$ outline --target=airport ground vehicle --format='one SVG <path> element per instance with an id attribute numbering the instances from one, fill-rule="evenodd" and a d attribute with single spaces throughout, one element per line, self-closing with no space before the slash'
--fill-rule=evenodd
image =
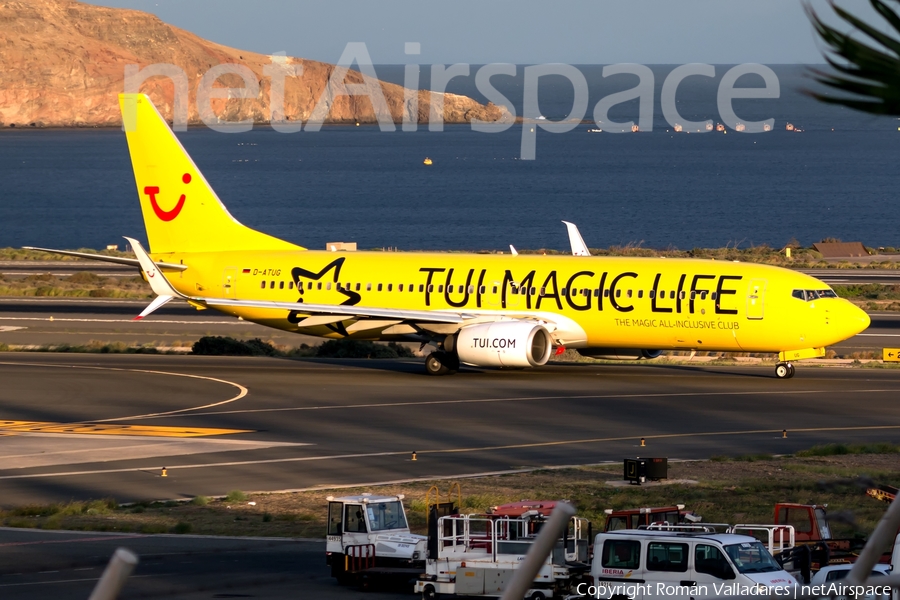
<path id="1" fill-rule="evenodd" d="M 793 361 L 825 356 L 825 348 L 865 330 L 871 322 L 867 314 L 810 275 L 768 265 L 711 260 L 628 257 L 313 251 L 248 228 L 233 219 L 150 100 L 145 94 L 120 94 L 119 100 L 141 208 L 152 255 L 135 239 L 127 238 L 137 258 L 113 257 L 61 250 L 56 252 L 138 267 L 157 297 L 137 318 L 143 318 L 173 299 L 279 329 L 320 337 L 415 342 L 433 348 L 424 364 L 429 375 L 447 375 L 461 365 L 522 368 L 545 366 L 555 348 L 570 348 L 592 355 L 656 357 L 661 349 L 779 353 L 775 374 L 783 380 L 794 376 Z M 315 214 L 303 220 L 315 224 Z"/>
<path id="2" fill-rule="evenodd" d="M 424 572 L 415 583 L 415 589 L 425 600 L 432 599 L 441 594 L 473 596 L 500 596 L 527 554 L 552 508 L 548 503 L 534 502 L 546 505 L 536 509 L 510 505 L 495 508 L 491 514 L 447 515 L 429 523 L 428 554 Z M 589 524 L 585 519 L 574 517 L 569 521 L 569 527 L 541 568 L 526 596 L 531 600 L 545 600 L 568 593 L 589 570 Z"/>
<path id="3" fill-rule="evenodd" d="M 839 582 L 845 579 L 853 566 L 849 564 L 839 564 L 826 566 L 819 570 L 812 578 L 810 585 L 822 589 L 827 589 L 832 582 Z M 870 575 L 870 579 L 876 579 L 888 575 L 891 570 L 888 565 L 880 564 L 876 564 Z M 860 597 L 858 600 L 889 600 L 891 594 L 873 594 Z M 835 599 L 845 600 L 848 596 L 834 594 Z"/>
<path id="4" fill-rule="evenodd" d="M 331 575 L 343 582 L 355 582 L 367 584 L 373 580 L 382 578 L 411 579 L 423 571 L 426 548 L 426 537 L 410 533 L 402 501 L 404 496 L 384 496 L 364 494 L 351 496 L 328 497 L 328 518 L 326 548 L 326 562 L 331 568 Z"/>
<path id="5" fill-rule="evenodd" d="M 573 590 L 578 594 L 608 600 L 626 597 L 655 598 L 691 598 L 698 600 L 726 595 L 738 595 L 745 589 L 786 588 L 795 584 L 796 580 L 777 563 L 763 543 L 747 535 L 680 530 L 623 530 L 600 533 L 595 538 L 591 573 L 593 590 L 589 586 Z"/>
<path id="6" fill-rule="evenodd" d="M 666 507 L 646 507 L 630 509 L 622 509 L 618 510 L 608 509 L 604 511 L 607 516 L 603 531 L 611 531 L 623 529 L 636 529 L 656 523 L 664 523 L 672 525 L 683 523 L 697 523 L 702 521 L 702 517 L 690 511 L 685 511 L 685 505 L 680 504 Z"/>

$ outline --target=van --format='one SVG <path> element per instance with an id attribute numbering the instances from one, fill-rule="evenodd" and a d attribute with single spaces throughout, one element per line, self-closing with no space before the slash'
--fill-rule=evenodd
<path id="1" fill-rule="evenodd" d="M 591 569 L 592 583 L 577 585 L 575 591 L 578 596 L 609 600 L 648 600 L 654 598 L 681 598 L 687 600 L 766 593 L 779 593 L 787 596 L 797 581 L 776 562 L 764 544 L 753 537 L 744 535 L 689 531 L 618 530 L 596 535 Z"/>

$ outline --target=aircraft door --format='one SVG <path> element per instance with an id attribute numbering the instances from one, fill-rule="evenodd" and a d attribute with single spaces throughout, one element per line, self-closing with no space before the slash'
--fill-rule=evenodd
<path id="1" fill-rule="evenodd" d="M 229 267 L 225 269 L 223 276 L 223 288 L 225 297 L 231 298 L 236 297 L 236 287 L 237 269 L 233 267 Z"/>
<path id="2" fill-rule="evenodd" d="M 747 297 L 747 318 L 753 320 L 761 320 L 764 316 L 764 298 L 767 281 L 762 279 L 754 279 L 749 282 Z"/>

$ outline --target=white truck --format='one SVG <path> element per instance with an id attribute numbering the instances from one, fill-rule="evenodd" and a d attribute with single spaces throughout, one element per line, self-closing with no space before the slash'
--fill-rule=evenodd
<path id="1" fill-rule="evenodd" d="M 573 590 L 577 596 L 608 600 L 627 598 L 642 600 L 677 598 L 700 600 L 725 596 L 758 594 L 765 590 L 771 593 L 794 586 L 798 582 L 776 562 L 765 545 L 754 537 L 729 533 L 712 533 L 693 531 L 651 530 L 620 530 L 601 533 L 596 536 L 591 571 L 593 582 L 580 584 Z"/>
<path id="2" fill-rule="evenodd" d="M 522 510 L 514 517 L 502 514 L 468 515 L 450 515 L 439 518 L 429 529 L 428 552 L 424 574 L 415 582 L 415 591 L 422 594 L 423 600 L 431 600 L 442 594 L 472 596 L 500 596 L 525 558 L 546 518 L 545 510 Z M 575 517 L 569 523 L 569 527 L 541 568 L 526 595 L 530 600 L 546 600 L 568 593 L 574 582 L 588 570 L 590 536 L 587 520 Z"/>
<path id="3" fill-rule="evenodd" d="M 427 537 L 410 533 L 403 504 L 404 495 L 390 496 L 366 494 L 328 498 L 328 516 L 326 550 L 326 564 L 331 567 L 331 574 L 341 582 L 369 584 L 373 579 L 391 578 L 411 580 L 423 572 Z"/>

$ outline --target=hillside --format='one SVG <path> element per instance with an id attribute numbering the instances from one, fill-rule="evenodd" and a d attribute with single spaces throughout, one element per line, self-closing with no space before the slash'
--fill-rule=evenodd
<path id="1" fill-rule="evenodd" d="M 184 70 L 189 80 L 189 123 L 200 124 L 195 95 L 201 76 L 213 66 L 233 62 L 250 68 L 260 82 L 260 94 L 254 99 L 213 100 L 213 109 L 219 118 L 231 121 L 252 118 L 255 123 L 269 122 L 270 79 L 263 72 L 263 67 L 272 64 L 272 57 L 219 45 L 167 24 L 151 14 L 138 11 L 100 7 L 69 0 L 10 0 L 0 3 L 0 122 L 4 126 L 114 126 L 122 124 L 116 97 L 124 88 L 125 65 L 171 63 Z M 286 119 L 306 121 L 326 87 L 334 65 L 297 58 L 286 58 L 287 64 L 302 64 L 303 76 L 286 78 L 285 113 Z M 474 118 L 491 121 L 501 117 L 501 109 L 491 104 L 484 106 L 465 96 L 444 94 L 444 116 L 447 123 L 465 123 Z M 371 102 L 364 97 L 335 96 L 326 123 L 376 122 Z M 166 118 L 172 120 L 174 88 L 170 79 L 154 78 L 143 83 L 141 91 L 150 95 Z M 381 85 L 394 122 L 401 122 L 404 108 L 403 87 L 382 81 Z M 430 93 L 419 91 L 418 122 L 428 122 Z M 219 86 L 243 86 L 237 75 L 226 75 L 218 80 Z M 362 74 L 350 71 L 344 83 L 362 83 Z"/>

